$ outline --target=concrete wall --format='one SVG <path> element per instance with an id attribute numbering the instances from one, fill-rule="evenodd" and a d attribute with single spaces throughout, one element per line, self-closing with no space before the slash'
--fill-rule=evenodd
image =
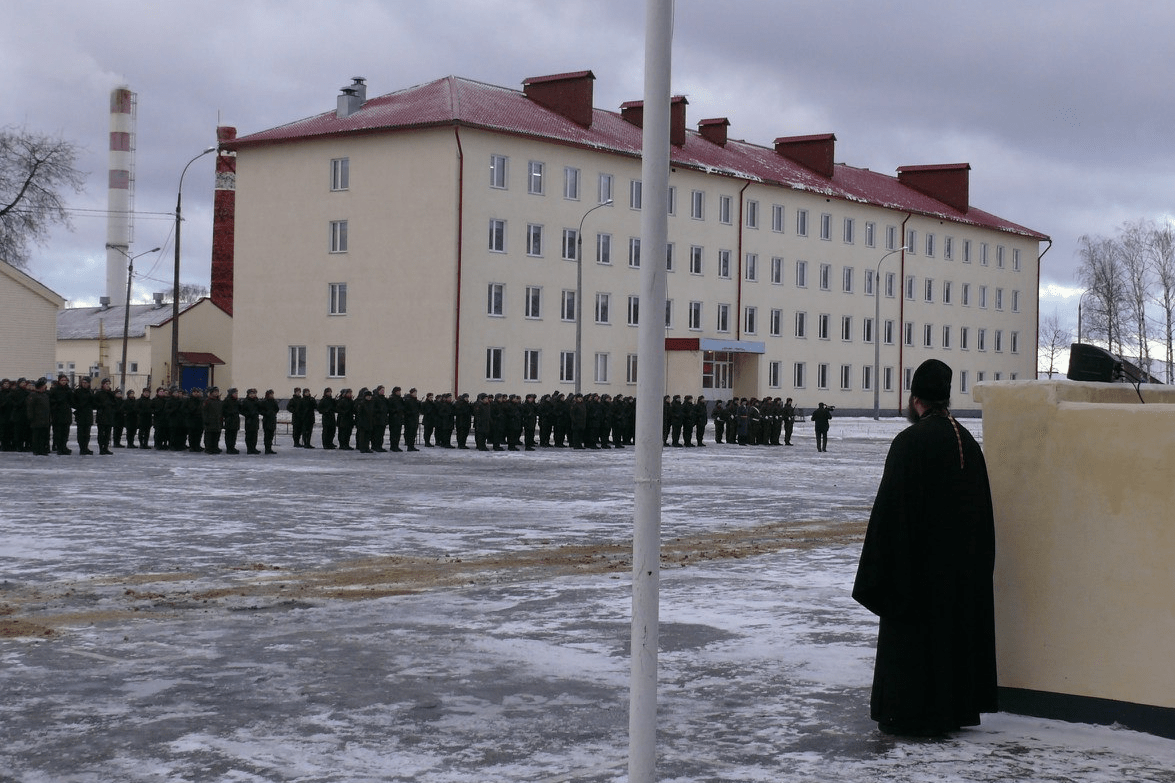
<path id="1" fill-rule="evenodd" d="M 999 684 L 1006 688 L 1175 710 L 1175 681 L 1167 657 L 1175 647 L 1175 532 L 1172 515 L 1175 487 L 1170 470 L 1175 461 L 1175 387 L 1142 385 L 1143 404 L 1133 386 L 1062 381 L 1026 381 L 977 385 L 974 396 L 983 406 L 984 440 L 996 513 L 997 557 L 995 584 Z"/>

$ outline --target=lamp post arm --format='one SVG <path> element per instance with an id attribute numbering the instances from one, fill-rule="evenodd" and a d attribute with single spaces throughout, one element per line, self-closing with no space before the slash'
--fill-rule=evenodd
<path id="1" fill-rule="evenodd" d="M 173 292 L 172 321 L 171 330 L 171 365 L 170 378 L 172 383 L 178 383 L 180 379 L 178 368 L 179 342 L 179 307 L 181 248 L 182 206 L 182 189 L 184 177 L 189 167 L 197 160 L 205 155 L 218 150 L 217 146 L 211 146 L 189 160 L 182 170 L 177 190 L 177 198 L 175 214 L 175 226 Z"/>

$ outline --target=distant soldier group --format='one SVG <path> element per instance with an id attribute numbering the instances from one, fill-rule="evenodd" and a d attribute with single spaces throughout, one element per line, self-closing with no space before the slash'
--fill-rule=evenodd
<path id="1" fill-rule="evenodd" d="M 469 394 L 427 393 L 422 400 L 415 388 L 392 387 L 390 394 L 382 385 L 353 392 L 347 387 L 336 395 L 329 386 L 317 398 L 309 388 L 296 388 L 285 405 L 294 447 L 310 449 L 317 426 L 321 448 L 373 453 L 419 451 L 418 446 L 496 451 L 532 451 L 537 448 L 608 449 L 633 445 L 636 431 L 636 402 L 633 396 L 601 394 L 479 394 L 472 401 Z M 73 387 L 64 374 L 51 384 L 45 379 L 0 380 L 0 449 L 41 454 L 73 454 L 67 443 L 73 426 L 79 454 L 88 456 L 96 423 L 98 454 L 108 455 L 121 448 L 239 454 L 238 443 L 242 430 L 245 454 L 273 454 L 280 405 L 272 388 L 261 396 L 251 387 L 242 398 L 234 387 L 221 396 L 219 388 L 184 390 L 178 386 L 122 392 L 105 379 L 95 391 L 85 376 Z M 708 420 L 713 419 L 716 443 L 748 445 L 789 445 L 797 411 L 790 398 L 740 399 L 716 402 L 710 411 L 704 396 L 664 396 L 663 444 L 676 447 L 703 446 Z"/>

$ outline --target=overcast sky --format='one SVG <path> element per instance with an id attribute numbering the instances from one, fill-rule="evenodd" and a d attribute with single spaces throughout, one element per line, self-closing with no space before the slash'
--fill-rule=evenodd
<path id="1" fill-rule="evenodd" d="M 731 136 L 767 146 L 778 136 L 831 132 L 837 135 L 837 161 L 892 174 L 901 165 L 969 162 L 972 205 L 1051 236 L 1055 242 L 1043 260 L 1041 311 L 1075 323 L 1076 297 L 1049 293 L 1048 286 L 1074 288 L 1075 247 L 1082 233 L 1111 235 L 1124 220 L 1171 217 L 1175 164 L 1172 140 L 1175 3 L 1065 0 L 851 0 L 679 1 L 676 8 L 672 87 L 689 98 L 687 125 L 707 117 L 728 116 Z M 588 69 L 596 73 L 595 106 L 612 110 L 643 95 L 644 2 L 622 0 L 10 0 L 0 30 L 0 123 L 64 136 L 82 146 L 88 190 L 70 202 L 81 209 L 105 210 L 110 89 L 124 83 L 138 94 L 135 253 L 164 246 L 136 262 L 135 298 L 171 287 L 172 220 L 163 214 L 174 211 L 180 171 L 192 157 L 215 142 L 216 124 L 235 125 L 242 135 L 333 109 L 339 88 L 364 75 L 372 97 L 452 74 L 517 89 L 526 77 Z M 79 215 L 72 231 L 55 231 L 49 244 L 35 249 L 30 273 L 74 303 L 94 303 L 105 287 L 105 218 Z M 183 281 L 208 285 L 213 167 L 211 154 L 192 165 L 184 181 Z"/>

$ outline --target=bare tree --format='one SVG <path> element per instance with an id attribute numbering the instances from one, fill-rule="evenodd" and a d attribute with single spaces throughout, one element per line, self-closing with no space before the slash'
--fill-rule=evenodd
<path id="1" fill-rule="evenodd" d="M 1154 294 L 1153 300 L 1161 309 L 1161 335 L 1165 348 L 1166 380 L 1168 384 L 1175 383 L 1175 227 L 1169 221 L 1154 227 L 1150 243 L 1151 251 L 1150 261 L 1157 289 Z"/>
<path id="2" fill-rule="evenodd" d="M 42 243 L 47 239 L 49 227 L 54 224 L 71 225 L 63 197 L 67 189 L 79 193 L 83 191 L 84 175 L 76 167 L 78 147 L 64 139 L 12 127 L 0 129 L 0 259 L 22 269 L 28 266 L 31 242 Z"/>
<path id="3" fill-rule="evenodd" d="M 1124 354 L 1123 336 L 1128 302 L 1126 278 L 1117 245 L 1113 240 L 1098 236 L 1083 235 L 1079 239 L 1078 253 L 1081 260 L 1077 273 L 1078 280 L 1086 287 L 1088 297 L 1084 302 L 1078 329 L 1086 335 L 1104 338 L 1109 351 Z"/>
<path id="4" fill-rule="evenodd" d="M 1040 350 L 1040 357 L 1045 363 L 1043 371 L 1050 379 L 1060 371 L 1056 366 L 1056 360 L 1072 344 L 1072 332 L 1069 328 L 1062 326 L 1058 315 L 1055 310 L 1052 315 L 1042 318 L 1040 325 L 1038 346 Z"/>
<path id="5" fill-rule="evenodd" d="M 1141 219 L 1134 222 L 1126 222 L 1120 228 L 1116 246 L 1126 285 L 1125 295 L 1126 313 L 1129 319 L 1131 336 L 1137 347 L 1138 366 L 1149 376 L 1151 368 L 1150 347 L 1150 330 L 1147 318 L 1147 303 L 1150 299 L 1152 279 L 1151 248 L 1154 226 L 1152 221 Z"/>

